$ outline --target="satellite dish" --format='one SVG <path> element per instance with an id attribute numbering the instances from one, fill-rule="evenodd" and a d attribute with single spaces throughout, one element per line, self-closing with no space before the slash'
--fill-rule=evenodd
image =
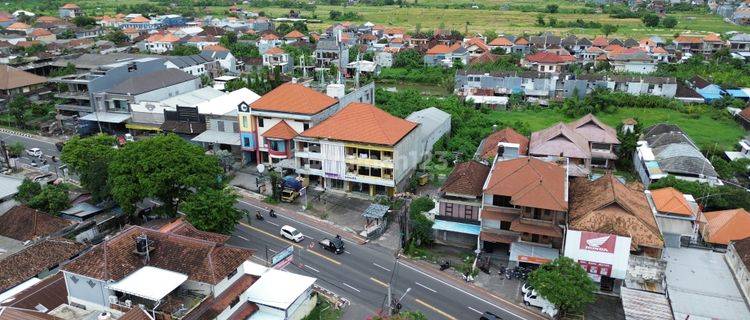
<path id="1" fill-rule="evenodd" d="M 266 169 L 264 164 L 258 164 L 256 167 L 257 171 L 262 174 Z"/>
<path id="2" fill-rule="evenodd" d="M 150 111 L 153 111 L 155 109 L 155 105 L 151 104 L 146 104 L 146 109 Z"/>

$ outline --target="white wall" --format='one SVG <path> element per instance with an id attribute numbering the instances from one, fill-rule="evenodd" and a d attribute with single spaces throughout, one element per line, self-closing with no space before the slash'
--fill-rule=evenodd
<path id="1" fill-rule="evenodd" d="M 151 101 L 159 101 L 182 94 L 196 90 L 200 88 L 201 82 L 199 78 L 198 78 L 171 86 L 162 88 L 134 96 L 134 102 Z"/>
<path id="2" fill-rule="evenodd" d="M 403 179 L 408 178 L 420 162 L 424 148 L 419 138 L 419 127 L 415 128 L 397 144 L 394 149 L 394 178 L 396 185 L 399 185 Z"/>

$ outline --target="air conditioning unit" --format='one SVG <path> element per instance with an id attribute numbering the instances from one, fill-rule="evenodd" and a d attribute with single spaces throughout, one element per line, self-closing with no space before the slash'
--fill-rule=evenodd
<path id="1" fill-rule="evenodd" d="M 125 301 L 125 305 L 127 308 L 131 308 L 132 306 L 132 301 L 128 299 L 126 300 Z"/>
<path id="2" fill-rule="evenodd" d="M 118 300 L 116 296 L 112 295 L 111 295 L 109 296 L 108 297 L 108 302 L 111 304 L 117 304 L 118 302 Z"/>

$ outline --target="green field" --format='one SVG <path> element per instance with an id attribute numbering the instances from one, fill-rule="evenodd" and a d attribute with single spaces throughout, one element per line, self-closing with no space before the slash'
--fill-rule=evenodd
<path id="1" fill-rule="evenodd" d="M 701 114 L 698 118 L 670 109 L 623 108 L 617 110 L 613 113 L 597 113 L 598 118 L 612 127 L 616 127 L 622 120 L 633 117 L 637 117 L 644 127 L 663 122 L 675 124 L 679 126 L 703 149 L 715 148 L 723 150 L 733 150 L 744 133 L 741 127 L 732 119 L 728 117 L 720 117 L 717 121 L 711 117 L 712 112 Z M 493 116 L 507 123 L 518 121 L 526 122 L 532 131 L 540 130 L 561 121 L 566 122 L 574 120 L 573 118 L 567 118 L 560 110 L 546 109 L 538 110 L 506 111 L 493 112 Z"/>

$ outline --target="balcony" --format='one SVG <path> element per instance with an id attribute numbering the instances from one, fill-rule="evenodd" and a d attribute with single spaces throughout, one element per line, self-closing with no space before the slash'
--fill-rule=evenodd
<path id="1" fill-rule="evenodd" d="M 61 92 L 54 94 L 54 97 L 58 98 L 67 99 L 86 100 L 90 100 L 90 97 L 89 92 L 83 91 L 71 91 L 69 92 Z"/>
<path id="2" fill-rule="evenodd" d="M 68 111 L 83 112 L 91 112 L 93 108 L 89 105 L 68 104 L 58 104 L 55 109 Z"/>

